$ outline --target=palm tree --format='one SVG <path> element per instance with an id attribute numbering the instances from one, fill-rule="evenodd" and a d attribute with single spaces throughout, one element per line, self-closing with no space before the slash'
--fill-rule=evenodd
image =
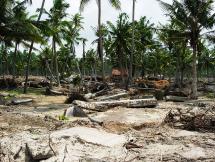
<path id="1" fill-rule="evenodd" d="M 96 51 L 94 49 L 90 49 L 86 52 L 85 59 L 86 67 L 88 70 L 89 75 L 91 70 L 91 80 L 94 76 L 96 81 L 96 70 L 98 62 L 97 63 L 98 59 L 98 55 L 96 55 Z"/>
<path id="2" fill-rule="evenodd" d="M 127 60 L 129 53 L 130 50 L 129 49 L 130 44 L 128 43 L 132 40 L 130 38 L 131 36 L 129 31 L 130 27 L 130 23 L 128 21 L 128 15 L 125 13 L 121 13 L 123 14 L 120 14 L 118 19 L 115 25 L 109 21 L 108 20 L 107 25 L 109 29 L 109 41 L 110 43 L 108 48 L 106 49 L 113 59 L 112 60 L 116 60 L 116 65 L 115 66 L 119 67 L 121 71 L 127 70 Z M 125 82 L 124 77 L 122 72 L 121 72 L 122 82 L 125 86 Z"/>
<path id="3" fill-rule="evenodd" d="M 139 66 L 141 70 L 141 76 L 144 77 L 145 73 L 145 64 L 147 64 L 144 57 L 147 51 L 148 51 L 154 48 L 154 47 L 157 44 L 153 38 L 154 26 L 154 24 L 151 24 L 149 20 L 144 16 L 145 17 L 141 17 L 139 21 L 135 23 L 135 44 L 135 50 L 139 52 L 137 53 L 135 53 L 133 60 L 133 68 L 132 72 L 134 76 L 135 72 L 136 66 L 140 65 Z"/>
<path id="4" fill-rule="evenodd" d="M 30 66 L 31 54 L 33 49 L 34 43 L 34 41 L 32 41 L 30 46 L 28 55 L 27 59 L 27 63 L 25 75 L 25 82 L 24 89 L 24 93 L 27 93 L 27 87 L 29 72 Z M 41 6 L 39 15 L 37 21 L 38 23 L 40 20 L 44 9 L 45 1 L 45 0 L 43 0 Z M 30 1 L 31 3 L 31 0 Z"/>
<path id="5" fill-rule="evenodd" d="M 101 25 L 102 27 L 101 20 L 101 0 L 97 0 L 98 10 L 98 28 L 99 34 L 98 49 L 98 53 L 100 57 L 102 64 L 102 77 L 104 81 L 105 75 L 104 63 L 103 56 L 103 40 L 101 30 Z M 109 0 L 109 2 L 114 8 L 119 9 L 120 9 L 120 0 Z M 85 5 L 91 1 L 89 0 L 81 0 L 80 5 L 80 10 L 83 11 Z"/>
<path id="6" fill-rule="evenodd" d="M 54 0 L 54 4 L 52 8 L 50 9 L 50 13 L 49 13 L 46 11 L 45 10 L 46 13 L 49 17 L 48 21 L 51 29 L 52 45 L 52 49 L 53 57 L 51 69 L 54 65 L 55 70 L 55 74 L 57 78 L 57 83 L 59 87 L 60 85 L 60 77 L 58 65 L 58 60 L 57 49 L 57 45 L 61 46 L 63 45 L 61 37 L 62 38 L 64 37 L 64 33 L 66 33 L 65 29 L 63 28 L 68 25 L 68 21 L 62 20 L 67 16 L 66 9 L 69 8 L 69 4 L 65 3 L 65 0 Z"/>
<path id="7" fill-rule="evenodd" d="M 181 38 L 182 36 L 188 39 L 192 48 L 192 53 L 193 51 L 192 58 L 192 93 L 191 98 L 193 99 L 197 99 L 197 64 L 198 56 L 197 58 L 198 48 L 198 43 L 200 38 L 203 34 L 203 30 L 212 28 L 215 22 L 215 15 L 211 13 L 213 9 L 213 4 L 214 0 L 183 0 L 180 2 L 176 1 L 178 0 L 173 0 L 173 1 L 172 5 L 169 4 L 162 1 L 158 0 L 163 8 L 174 22 L 177 26 L 181 26 L 185 30 L 183 32 L 179 31 Z"/>

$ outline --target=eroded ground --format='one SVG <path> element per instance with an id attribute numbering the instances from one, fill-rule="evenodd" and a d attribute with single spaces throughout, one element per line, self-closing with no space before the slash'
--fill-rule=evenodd
<path id="1" fill-rule="evenodd" d="M 93 113 L 88 116 L 93 119 L 104 123 L 102 125 L 92 122 L 87 118 L 72 118 L 69 120 L 58 121 L 59 117 L 69 105 L 64 104 L 66 97 L 56 96 L 47 97 L 42 95 L 30 95 L 21 97 L 30 97 L 34 99 L 33 103 L 27 105 L 17 106 L 2 106 L 0 109 L 0 132 L 1 142 L 0 161 L 65 161 L 148 161 L 156 162 L 159 161 L 208 161 L 215 161 L 215 135 L 213 132 L 201 131 L 192 131 L 172 128 L 163 123 L 167 113 L 172 109 L 183 108 L 191 105 L 196 106 L 195 102 L 176 103 L 170 102 L 160 102 L 156 108 L 134 109 L 119 107 L 103 112 Z M 23 148 L 26 144 L 32 155 L 27 157 L 26 151 Z M 214 104 L 215 102 L 211 100 L 205 101 L 205 100 L 200 101 Z"/>

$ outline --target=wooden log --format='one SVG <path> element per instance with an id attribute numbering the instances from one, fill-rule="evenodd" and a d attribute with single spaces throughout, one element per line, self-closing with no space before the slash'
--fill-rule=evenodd
<path id="1" fill-rule="evenodd" d="M 189 99 L 188 98 L 188 97 L 174 96 L 166 96 L 166 101 L 180 102 L 184 102 Z"/>
<path id="2" fill-rule="evenodd" d="M 63 88 L 58 90 L 57 88 L 57 90 L 53 89 L 46 88 L 46 90 L 45 94 L 47 95 L 51 95 L 58 96 L 65 95 L 65 96 L 69 93 L 64 92 L 64 89 Z"/>
<path id="3" fill-rule="evenodd" d="M 87 99 L 92 99 L 96 97 L 103 96 L 101 95 L 106 95 L 107 94 L 109 90 L 108 89 L 104 89 L 100 91 L 95 93 L 88 93 L 83 96 Z"/>
<path id="4" fill-rule="evenodd" d="M 153 99 L 144 99 L 128 100 L 114 100 L 106 101 L 96 102 L 92 102 L 92 104 L 94 104 L 98 106 L 106 106 L 111 107 L 122 106 L 130 108 L 138 108 L 151 107 L 155 107 L 157 105 L 157 101 L 154 97 Z"/>
<path id="5" fill-rule="evenodd" d="M 28 103 L 33 102 L 33 99 L 14 99 L 10 102 L 15 105 L 21 104 L 24 104 Z"/>
<path id="6" fill-rule="evenodd" d="M 84 98 L 88 99 L 92 99 L 96 97 L 95 93 L 88 93 L 84 95 Z"/>
<path id="7" fill-rule="evenodd" d="M 123 93 L 125 92 L 113 95 L 98 97 L 97 100 L 99 101 L 112 100 L 119 100 L 117 99 L 128 97 L 128 93 Z"/>
<path id="8" fill-rule="evenodd" d="M 72 103 L 75 105 L 76 105 L 81 108 L 84 109 L 92 111 L 96 111 L 101 112 L 105 111 L 109 108 L 106 106 L 100 106 L 93 103 L 82 101 L 76 100 Z"/>
<path id="9" fill-rule="evenodd" d="M 157 105 L 157 101 L 154 97 L 153 99 L 145 99 L 127 100 L 118 100 L 102 101 L 87 103 L 89 102 L 78 101 L 74 101 L 73 103 L 78 106 L 79 106 L 84 109 L 92 110 L 97 111 L 105 111 L 110 108 L 120 106 L 131 108 L 138 108 L 151 107 L 155 107 Z"/>

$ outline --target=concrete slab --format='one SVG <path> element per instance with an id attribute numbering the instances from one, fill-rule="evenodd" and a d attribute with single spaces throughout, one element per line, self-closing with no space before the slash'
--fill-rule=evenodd
<path id="1" fill-rule="evenodd" d="M 166 115 L 166 113 L 169 111 L 162 109 L 145 109 L 123 108 L 119 107 L 119 108 L 112 109 L 105 112 L 100 112 L 96 114 L 92 114 L 91 117 L 92 118 L 98 121 L 105 122 L 114 122 L 119 123 L 136 125 L 147 124 L 154 124 L 152 123 L 158 124 L 162 122 Z"/>
<path id="2" fill-rule="evenodd" d="M 51 137 L 59 139 L 59 138 L 64 137 L 71 138 L 69 137 L 75 138 L 77 137 L 89 143 L 110 147 L 119 146 L 123 146 L 123 145 L 126 141 L 126 139 L 124 135 L 120 135 L 104 132 L 106 131 L 96 129 L 96 128 L 79 127 L 75 127 L 73 128 L 57 131 L 51 134 Z"/>

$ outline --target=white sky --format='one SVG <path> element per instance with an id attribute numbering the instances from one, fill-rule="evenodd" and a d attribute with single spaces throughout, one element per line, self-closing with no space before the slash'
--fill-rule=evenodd
<path id="1" fill-rule="evenodd" d="M 158 24 L 159 22 L 161 23 L 165 23 L 167 19 L 164 15 L 164 13 L 156 0 L 137 0 L 136 7 L 136 13 L 135 18 L 137 21 L 140 17 L 145 16 L 153 23 Z M 87 45 L 87 49 L 91 47 L 91 43 L 95 38 L 94 32 L 91 27 L 97 27 L 98 12 L 97 7 L 96 0 L 91 0 L 91 1 L 85 8 L 82 14 L 84 18 L 83 23 L 84 21 L 84 29 L 81 33 L 81 36 L 87 38 L 88 40 Z M 122 3 L 121 10 L 117 11 L 111 7 L 107 0 L 102 0 L 102 22 L 105 23 L 106 21 L 110 21 L 115 22 L 120 12 L 126 12 L 130 17 L 131 19 L 132 9 L 132 1 L 134 0 L 121 0 L 121 5 Z M 67 12 L 68 14 L 73 15 L 79 12 L 79 8 L 80 0 L 66 0 L 70 5 L 70 7 Z M 33 4 L 30 8 L 30 13 L 35 13 L 36 9 L 41 7 L 42 0 L 33 0 Z M 54 0 L 46 0 L 45 4 L 45 8 L 48 10 L 52 7 L 53 1 Z M 81 45 L 76 47 L 76 55 L 80 57 L 82 54 L 82 47 Z M 168 3 L 172 3 L 172 0 L 162 0 Z"/>

